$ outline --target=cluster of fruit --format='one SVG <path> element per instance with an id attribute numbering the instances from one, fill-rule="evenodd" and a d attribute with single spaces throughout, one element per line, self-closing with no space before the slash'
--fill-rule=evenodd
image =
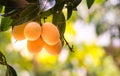
<path id="1" fill-rule="evenodd" d="M 30 51 L 32 53 L 36 54 L 42 50 L 43 47 L 48 53 L 49 53 L 53 55 L 57 55 L 61 52 L 62 46 L 61 40 L 60 39 L 60 35 L 59 31 L 55 25 L 49 22 L 46 22 L 42 25 L 38 24 L 40 23 L 34 22 L 26 22 L 28 23 L 24 23 L 20 25 L 16 26 L 13 27 L 12 32 L 13 37 L 17 40 L 22 40 L 27 39 L 27 45 L 28 51 Z"/>

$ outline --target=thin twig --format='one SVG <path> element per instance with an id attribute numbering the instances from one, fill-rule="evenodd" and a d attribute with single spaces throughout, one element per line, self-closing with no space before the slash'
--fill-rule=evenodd
<path id="1" fill-rule="evenodd" d="M 72 53 L 73 51 L 74 53 L 73 46 L 74 45 L 70 46 L 70 45 L 66 39 L 65 38 L 63 34 L 62 36 L 66 44 Z"/>

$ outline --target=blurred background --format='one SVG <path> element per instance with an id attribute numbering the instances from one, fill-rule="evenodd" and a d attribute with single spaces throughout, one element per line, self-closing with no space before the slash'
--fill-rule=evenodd
<path id="1" fill-rule="evenodd" d="M 69 44 L 74 46 L 73 48 L 74 52 L 71 52 L 67 46 L 65 45 L 63 46 L 62 51 L 59 56 L 54 56 L 49 54 L 44 51 L 41 51 L 38 56 L 34 57 L 31 53 L 29 53 L 26 47 L 26 40 L 21 41 L 17 41 L 12 37 L 11 33 L 11 29 L 7 31 L 3 32 L 0 32 L 0 50 L 5 56 L 7 60 L 8 64 L 9 64 L 14 67 L 18 75 L 19 76 L 120 76 L 120 0 L 95 0 L 95 2 L 91 8 L 89 10 L 87 7 L 85 0 L 83 0 L 81 4 L 77 7 L 79 11 L 74 11 L 71 18 L 67 22 L 66 30 L 64 35 Z M 0 65 L 0 76 L 5 76 L 5 73 L 6 67 L 2 65 Z M 63 10 L 66 11 L 66 10 L 67 9 Z M 66 13 L 67 12 L 63 13 L 66 14 Z"/>

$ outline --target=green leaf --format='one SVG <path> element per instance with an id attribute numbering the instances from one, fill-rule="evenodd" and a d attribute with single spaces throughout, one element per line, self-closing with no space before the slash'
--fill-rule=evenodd
<path id="1" fill-rule="evenodd" d="M 67 20 L 71 17 L 72 13 L 73 10 L 77 10 L 77 6 L 81 3 L 81 0 L 73 0 L 67 3 Z"/>
<path id="2" fill-rule="evenodd" d="M 39 4 L 42 11 L 46 11 L 50 9 L 55 6 L 56 2 L 55 0 L 39 0 Z"/>
<path id="3" fill-rule="evenodd" d="M 0 52 L 0 64 L 4 65 L 7 64 L 5 56 Z"/>
<path id="4" fill-rule="evenodd" d="M 42 12 L 40 16 L 42 17 L 40 18 L 45 18 L 51 15 L 52 14 L 51 10 L 47 10 L 49 11 Z"/>
<path id="5" fill-rule="evenodd" d="M 73 4 L 72 8 L 74 9 L 75 8 L 80 4 L 82 0 L 73 0 Z"/>
<path id="6" fill-rule="evenodd" d="M 0 13 L 2 10 L 3 6 L 1 4 L 0 7 Z"/>
<path id="7" fill-rule="evenodd" d="M 9 29 L 12 22 L 12 21 L 10 17 L 3 17 L 1 21 L 0 27 L 0 31 L 5 31 Z"/>
<path id="8" fill-rule="evenodd" d="M 6 75 L 7 76 L 17 76 L 16 71 L 15 72 L 14 68 L 7 64 L 7 62 L 5 57 L 0 51 L 0 64 L 6 65 L 7 66 Z"/>
<path id="9" fill-rule="evenodd" d="M 87 5 L 89 10 L 93 4 L 95 0 L 87 0 Z"/>
<path id="10" fill-rule="evenodd" d="M 5 6 L 5 13 L 7 13 L 15 9 L 22 8 L 27 5 L 30 4 L 25 0 L 0 0 L 0 4 Z"/>
<path id="11" fill-rule="evenodd" d="M 38 14 L 39 10 L 39 7 L 37 5 L 31 4 L 29 5 L 23 10 L 19 13 L 18 12 L 18 16 L 14 17 L 13 15 L 12 19 L 13 17 L 13 21 L 11 25 L 12 26 L 18 25 L 31 20 L 36 18 Z"/>
<path id="12" fill-rule="evenodd" d="M 64 7 L 65 2 L 64 1 L 60 3 L 57 3 L 52 10 L 53 13 L 60 12 L 61 12 Z"/>
<path id="13" fill-rule="evenodd" d="M 58 28 L 61 34 L 64 34 L 66 26 L 66 22 L 64 14 L 62 12 L 58 12 L 60 13 L 57 13 L 53 15 L 53 24 L 55 24 Z"/>
<path id="14" fill-rule="evenodd" d="M 16 13 L 17 13 L 22 10 L 18 8 L 19 9 L 14 9 L 8 12 L 4 13 L 6 14 L 1 15 L 5 17 L 12 16 L 16 15 Z M 9 8 L 5 7 L 5 11 L 7 8 L 9 11 Z"/>
<path id="15" fill-rule="evenodd" d="M 6 76 L 17 76 L 16 72 L 13 67 L 12 67 L 9 65 L 7 65 L 7 67 Z"/>
<path id="16" fill-rule="evenodd" d="M 72 13 L 73 10 L 71 6 L 68 6 L 67 9 L 67 20 L 71 17 Z"/>
<path id="17" fill-rule="evenodd" d="M 63 37 L 65 30 L 66 26 L 66 22 L 64 14 L 61 12 L 54 14 L 53 17 L 53 22 L 52 20 L 53 24 L 55 24 L 58 28 L 61 36 L 60 37 L 62 44 L 63 45 L 64 45 L 64 41 Z"/>

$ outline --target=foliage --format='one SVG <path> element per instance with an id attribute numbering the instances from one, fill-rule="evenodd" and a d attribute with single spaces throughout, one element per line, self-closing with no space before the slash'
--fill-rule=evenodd
<path id="1" fill-rule="evenodd" d="M 63 7 L 67 8 L 67 20 L 71 17 L 72 13 L 76 8 L 77 11 L 77 7 L 81 2 L 81 0 L 61 0 L 63 1 L 59 0 L 42 0 L 31 2 L 25 0 L 21 1 L 23 0 L 15 1 L 11 0 L 10 2 L 8 1 L 1 1 L 1 5 L 4 5 L 5 7 L 5 14 L 3 16 L 7 18 L 7 17 L 11 18 L 9 20 L 10 23 L 5 26 L 4 25 L 4 24 L 3 25 L 1 21 L 1 31 L 5 31 L 11 26 L 13 27 L 20 24 L 24 23 L 28 21 L 36 21 L 40 23 L 41 25 L 41 19 L 44 19 L 45 20 L 48 16 L 53 15 L 52 22 L 55 24 L 57 24 L 59 30 L 61 34 L 62 35 L 63 35 L 65 30 L 66 24 L 66 20 L 64 15 L 62 11 L 65 8 Z M 94 1 L 93 0 L 91 4 L 91 1 L 87 1 L 88 7 L 89 8 L 91 7 Z M 57 18 L 54 18 L 54 17 L 57 16 L 62 16 Z M 3 20 L 6 21 L 5 23 L 7 23 L 7 21 L 8 20 Z M 61 40 L 62 41 L 64 41 L 62 37 Z M 57 22 L 61 22 L 59 23 L 55 23 Z"/>
<path id="2" fill-rule="evenodd" d="M 16 72 L 13 67 L 12 68 L 9 64 L 8 65 L 5 57 L 0 51 L 0 64 L 5 65 L 7 68 L 6 72 L 6 76 L 17 76 Z"/>
<path id="3" fill-rule="evenodd" d="M 94 2 L 96 0 L 87 0 L 87 4 L 88 8 L 90 8 Z"/>
<path id="4" fill-rule="evenodd" d="M 66 42 L 67 44 L 67 42 L 63 37 L 63 35 L 65 31 L 66 24 L 66 20 L 64 15 L 62 11 L 64 7 L 67 8 L 67 20 L 71 17 L 72 13 L 73 10 L 77 10 L 77 6 L 81 3 L 81 0 L 26 0 L 28 1 L 24 0 L 15 1 L 13 0 L 8 1 L 6 0 L 2 1 L 0 0 L 0 13 L 3 9 L 3 5 L 4 7 L 5 5 L 4 14 L 0 15 L 2 16 L 0 26 L 0 32 L 3 31 L 4 31 L 8 30 L 11 26 L 13 27 L 17 25 L 19 25 L 28 21 L 32 21 L 31 20 L 39 22 L 41 25 L 41 19 L 44 19 L 45 20 L 48 16 L 53 15 L 52 22 L 57 26 L 59 30 L 61 35 L 61 40 L 63 44 L 64 42 L 63 43 L 64 39 Z M 6 60 L 3 54 L 0 52 L 1 61 L 0 63 L 7 66 L 6 76 L 16 76 L 16 72 L 15 71 L 11 66 L 7 64 Z M 89 8 L 90 8 L 94 1 L 92 1 L 92 2 L 87 0 L 88 9 Z"/>
<path id="5" fill-rule="evenodd" d="M 119 72 L 120 58 L 120 51 L 119 53 L 120 48 L 116 48 L 110 45 L 110 46 L 102 48 L 96 44 L 89 44 L 89 45 L 84 43 L 78 42 L 77 43 L 73 41 L 68 43 L 67 40 L 69 41 L 69 39 L 73 37 L 70 36 L 76 36 L 74 28 L 72 20 L 76 21 L 75 17 L 76 18 L 80 18 L 78 19 L 83 20 L 81 16 L 74 12 L 75 11 L 79 10 L 77 6 L 78 6 L 80 3 L 82 7 L 82 1 L 85 1 L 85 0 L 25 0 L 16 0 L 18 1 L 12 0 L 0 0 L 0 52 L 0 64 L 5 66 L 7 68 L 5 69 L 1 68 L 0 70 L 1 72 L 1 69 L 6 70 L 6 75 L 9 76 L 16 76 L 16 73 L 14 69 L 15 68 L 18 76 L 22 76 L 27 75 L 34 76 L 79 76 L 77 75 L 84 76 L 114 76 L 119 76 Z M 72 52 L 68 51 L 67 47 L 63 45 L 63 51 L 60 56 L 52 56 L 47 54 L 43 52 L 39 55 L 36 57 L 31 58 L 31 55 L 25 56 L 26 52 L 26 50 L 21 51 L 20 49 L 15 49 L 11 43 L 11 34 L 9 33 L 11 30 L 9 32 L 10 27 L 13 27 L 28 21 L 30 21 L 31 20 L 36 21 L 40 23 L 41 24 L 48 20 L 55 24 L 58 28 L 60 32 L 61 36 L 61 40 L 63 44 L 67 44 L 70 49 L 74 50 L 74 52 Z M 86 1 L 87 6 L 89 10 L 91 6 L 92 6 L 94 2 L 98 6 L 93 7 L 89 13 L 88 17 L 86 17 L 86 23 L 94 23 L 96 26 L 96 34 L 99 36 L 107 31 L 111 31 L 113 27 L 110 22 L 104 19 L 106 12 L 110 10 L 112 8 L 104 6 L 104 0 L 86 0 Z M 120 17 L 118 12 L 119 8 L 120 7 L 116 6 L 113 8 L 116 12 L 117 10 L 118 16 L 116 17 Z M 118 25 L 114 27 L 120 30 L 119 25 L 119 19 L 116 19 L 116 22 L 118 22 Z M 75 44 L 73 48 L 69 43 Z M 64 37 L 65 33 L 70 34 Z M 113 31 L 113 35 L 118 33 L 114 32 Z M 63 9 L 67 9 L 66 13 Z M 2 76 L 4 75 L 0 72 L 0 75 Z M 25 1 L 24 4 L 20 1 Z M 62 61 L 60 58 L 61 56 L 63 59 Z M 48 2 L 51 5 L 47 5 Z M 81 32 L 80 32 L 80 34 L 85 34 Z M 15 44 L 20 42 L 14 42 Z M 66 40 L 65 38 L 70 38 Z M 117 35 L 117 39 L 119 35 Z"/>
<path id="6" fill-rule="evenodd" d="M 32 3 L 30 2 L 26 2 L 23 7 L 22 6 L 21 8 L 22 4 L 20 5 L 17 3 L 22 3 L 22 0 L 16 1 L 18 2 L 14 1 L 11 0 L 11 4 L 9 6 L 9 1 L 1 1 L 1 5 L 4 5 L 5 7 L 5 14 L 2 16 L 7 17 L 8 17 L 13 21 L 9 24 L 8 25 L 10 26 L 6 26 L 6 27 L 18 25 L 23 23 L 27 21 L 34 20 L 40 21 L 42 19 L 46 18 L 50 15 L 56 16 L 58 14 L 63 12 L 61 11 L 65 8 L 63 7 L 67 8 L 68 12 L 67 10 L 67 19 L 69 19 L 71 17 L 72 13 L 73 10 L 76 9 L 77 9 L 77 7 L 81 2 L 81 0 L 61 0 L 63 1 L 59 0 L 40 0 L 38 1 L 40 2 L 36 1 Z M 87 0 L 88 7 L 89 9 L 92 5 L 94 1 L 94 0 L 92 2 Z M 67 22 L 66 21 L 64 17 L 64 14 L 62 17 L 64 18 L 60 18 L 63 22 Z M 65 26 L 65 24 L 63 25 L 64 24 L 59 24 L 59 26 Z M 53 18 L 53 22 L 57 19 Z M 2 10 L 2 6 L 0 6 L 1 11 Z M 1 27 L 5 25 L 1 24 Z M 17 6 L 15 7 L 13 9 L 13 6 Z M 57 22 L 59 21 L 59 17 L 57 20 L 58 20 Z M 61 27 L 64 29 L 65 29 L 65 27 Z M 17 4 L 14 4 L 15 3 Z"/>
<path id="7" fill-rule="evenodd" d="M 1 31 L 5 31 L 11 28 L 10 27 L 9 25 L 13 22 L 12 21 L 9 17 L 4 17 L 1 19 L 0 30 Z"/>

